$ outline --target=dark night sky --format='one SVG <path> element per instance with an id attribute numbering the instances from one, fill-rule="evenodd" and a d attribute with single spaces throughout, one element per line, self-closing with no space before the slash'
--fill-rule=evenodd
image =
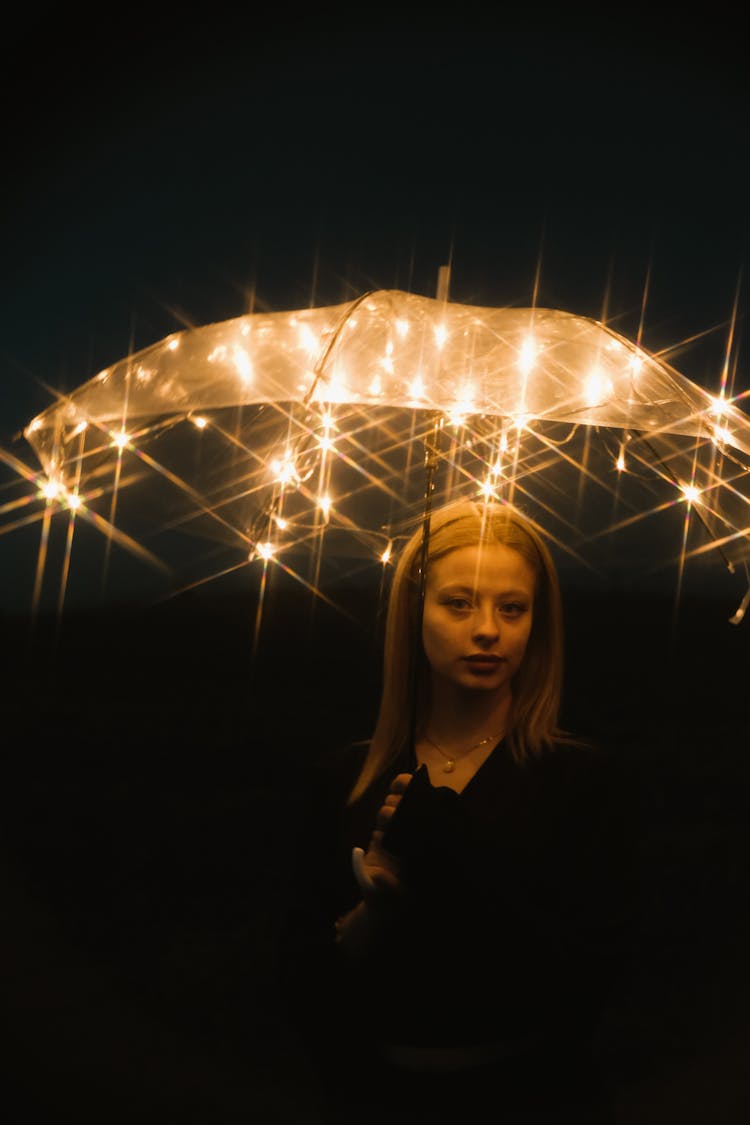
<path id="1" fill-rule="evenodd" d="M 223 15 L 198 25 L 152 8 L 147 21 L 124 10 L 95 25 L 62 8 L 16 16 L 8 31 L 3 96 L 1 367 L 3 384 L 0 445 L 37 467 L 18 431 L 61 389 L 69 391 L 115 360 L 185 324 L 203 324 L 262 309 L 278 310 L 344 301 L 370 288 L 397 287 L 433 294 L 440 265 L 450 260 L 452 299 L 484 305 L 530 304 L 539 265 L 538 303 L 612 321 L 624 333 L 635 332 L 648 276 L 643 342 L 654 351 L 708 331 L 702 343 L 674 353 L 673 362 L 688 376 L 716 388 L 737 287 L 741 314 L 748 308 L 743 273 L 748 215 L 747 69 L 738 31 L 729 25 L 654 26 L 650 10 L 622 9 L 603 26 L 590 14 L 492 19 L 462 5 L 459 21 L 425 30 L 427 16 L 379 8 L 353 17 L 351 11 Z M 38 527 L 3 537 L 0 554 L 13 576 L 3 584 L 5 605 L 29 605 Z M 741 350 L 736 390 L 750 384 Z M 3 490 L 12 489 L 15 474 L 2 467 Z"/>

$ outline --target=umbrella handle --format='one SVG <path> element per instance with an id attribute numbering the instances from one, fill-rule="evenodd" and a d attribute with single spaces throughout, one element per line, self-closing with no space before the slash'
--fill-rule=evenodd
<path id="1" fill-rule="evenodd" d="M 425 439 L 425 483 L 424 508 L 418 577 L 418 594 L 417 621 L 413 641 L 413 649 L 411 665 L 410 702 L 410 723 L 409 746 L 413 751 L 416 743 L 417 705 L 418 678 L 417 673 L 421 641 L 426 581 L 426 569 L 429 545 L 432 498 L 435 487 L 435 480 L 440 450 L 440 437 L 444 423 L 444 415 L 438 411 L 434 418 L 431 439 Z"/>
<path id="2" fill-rule="evenodd" d="M 729 619 L 729 623 L 736 625 L 740 624 L 744 617 L 747 609 L 750 604 L 750 584 L 738 608 L 735 612 Z"/>

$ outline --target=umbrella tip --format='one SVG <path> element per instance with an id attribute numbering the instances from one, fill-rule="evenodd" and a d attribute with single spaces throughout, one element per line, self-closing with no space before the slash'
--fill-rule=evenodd
<path id="1" fill-rule="evenodd" d="M 450 264 L 439 266 L 436 297 L 438 301 L 447 302 L 449 298 L 450 272 Z"/>

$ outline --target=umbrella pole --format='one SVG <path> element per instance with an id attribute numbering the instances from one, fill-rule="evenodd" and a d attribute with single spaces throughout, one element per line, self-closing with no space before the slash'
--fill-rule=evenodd
<path id="1" fill-rule="evenodd" d="M 409 745 L 411 749 L 415 750 L 418 703 L 418 671 L 422 640 L 422 629 L 426 581 L 426 567 L 429 547 L 432 498 L 440 449 L 440 437 L 445 418 L 439 411 L 435 416 L 431 433 L 425 440 L 425 484 L 424 507 L 418 576 L 417 622 L 413 638 L 413 650 L 411 664 Z"/>
<path id="2" fill-rule="evenodd" d="M 415 753 L 418 704 L 418 673 L 422 641 L 422 631 L 426 578 L 426 568 L 429 544 L 432 497 L 435 486 L 435 479 L 440 449 L 440 437 L 445 418 L 440 411 L 434 415 L 432 434 L 425 439 L 425 486 L 424 509 L 418 578 L 418 596 L 417 621 L 413 639 L 413 648 L 411 664 L 409 740 L 409 748 Z M 450 275 L 451 267 L 449 263 L 440 267 L 438 275 L 436 299 L 445 305 L 449 299 Z"/>

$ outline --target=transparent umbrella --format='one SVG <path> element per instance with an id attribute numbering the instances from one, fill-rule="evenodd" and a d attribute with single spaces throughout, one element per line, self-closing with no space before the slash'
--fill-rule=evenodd
<path id="1" fill-rule="evenodd" d="M 338 305 L 249 315 L 179 332 L 112 365 L 32 419 L 24 432 L 42 468 L 37 481 L 46 517 L 88 522 L 102 531 L 107 544 L 163 571 L 173 591 L 252 566 L 278 565 L 323 597 L 335 600 L 337 584 L 345 577 L 381 569 L 430 504 L 458 497 L 494 498 L 520 508 L 545 534 L 562 570 L 605 587 L 668 576 L 681 584 L 715 574 L 740 585 L 735 623 L 743 618 L 750 546 L 750 419 L 731 398 L 712 394 L 600 321 L 553 309 L 478 307 L 396 290 L 377 290 Z"/>

